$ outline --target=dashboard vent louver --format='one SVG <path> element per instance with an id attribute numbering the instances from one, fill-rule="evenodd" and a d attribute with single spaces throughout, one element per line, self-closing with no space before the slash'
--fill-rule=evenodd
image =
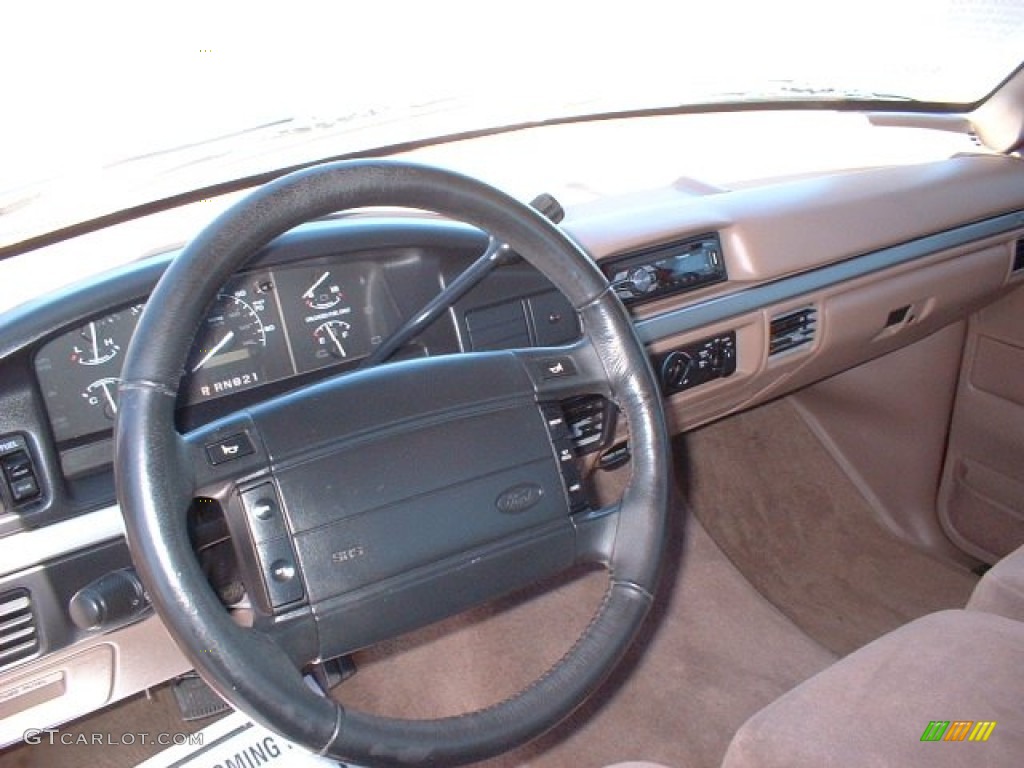
<path id="1" fill-rule="evenodd" d="M 1015 273 L 1024 269 L 1024 238 L 1016 240 L 1013 265 L 1012 269 Z"/>
<path id="2" fill-rule="evenodd" d="M 38 654 L 40 649 L 39 636 L 32 608 L 31 594 L 26 590 L 18 589 L 0 594 L 0 671 L 9 668 Z"/>
<path id="3" fill-rule="evenodd" d="M 817 322 L 817 309 L 813 306 L 808 306 L 783 313 L 772 318 L 770 325 L 770 337 L 769 356 L 775 356 L 810 343 L 814 338 Z"/>

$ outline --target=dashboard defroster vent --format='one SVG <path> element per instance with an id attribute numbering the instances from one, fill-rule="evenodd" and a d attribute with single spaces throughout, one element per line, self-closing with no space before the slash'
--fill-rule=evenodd
<path id="1" fill-rule="evenodd" d="M 30 593 L 23 588 L 0 594 L 0 671 L 9 668 L 38 654 L 40 649 L 39 636 L 34 617 Z"/>
<path id="2" fill-rule="evenodd" d="M 1024 238 L 1016 240 L 1012 272 L 1018 272 L 1024 269 Z"/>
<path id="3" fill-rule="evenodd" d="M 769 356 L 776 356 L 808 344 L 813 341 L 817 325 L 817 308 L 813 306 L 802 307 L 773 317 L 770 323 L 770 337 Z"/>

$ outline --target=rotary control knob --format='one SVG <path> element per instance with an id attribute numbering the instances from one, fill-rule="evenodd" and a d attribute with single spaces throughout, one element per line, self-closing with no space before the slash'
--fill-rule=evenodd
<path id="1" fill-rule="evenodd" d="M 640 294 L 652 292 L 657 286 L 656 275 L 652 267 L 644 265 L 631 271 L 628 278 L 636 292 Z"/>
<path id="2" fill-rule="evenodd" d="M 724 351 L 721 339 L 717 339 L 710 345 L 708 359 L 711 370 L 717 374 L 721 374 L 724 367 Z"/>
<path id="3" fill-rule="evenodd" d="M 669 354 L 663 361 L 661 368 L 662 384 L 666 390 L 671 391 L 683 389 L 688 385 L 694 366 L 694 360 L 687 352 L 676 351 Z"/>

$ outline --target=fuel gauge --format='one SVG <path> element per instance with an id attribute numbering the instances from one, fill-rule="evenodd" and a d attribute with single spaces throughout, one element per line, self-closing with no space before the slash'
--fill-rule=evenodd
<path id="1" fill-rule="evenodd" d="M 330 366 L 349 366 L 365 357 L 398 323 L 398 313 L 381 265 L 371 261 L 348 261 L 339 257 L 331 261 L 281 268 L 274 273 L 283 314 L 282 321 L 289 331 L 290 348 L 297 372 L 306 373 Z"/>
<path id="2" fill-rule="evenodd" d="M 351 324 L 344 320 L 336 319 L 321 323 L 314 331 L 314 337 L 318 346 L 317 357 L 327 354 L 338 359 L 344 359 L 348 357 L 346 346 L 351 330 Z"/>
<path id="3" fill-rule="evenodd" d="M 336 280 L 331 280 L 331 272 L 325 269 L 302 294 L 302 298 L 310 309 L 319 310 L 331 309 L 341 302 L 344 297 L 341 287 Z"/>

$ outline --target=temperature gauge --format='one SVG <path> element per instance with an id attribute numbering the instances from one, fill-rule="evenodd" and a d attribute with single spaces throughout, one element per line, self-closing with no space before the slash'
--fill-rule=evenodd
<path id="1" fill-rule="evenodd" d="M 314 331 L 314 337 L 318 346 L 318 357 L 326 353 L 336 358 L 343 359 L 348 357 L 346 346 L 351 330 L 351 324 L 344 320 L 329 320 L 319 325 Z"/>

